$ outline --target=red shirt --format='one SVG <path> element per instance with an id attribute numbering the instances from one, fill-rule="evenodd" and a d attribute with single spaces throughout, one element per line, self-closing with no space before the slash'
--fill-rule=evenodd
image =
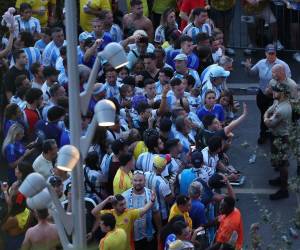
<path id="1" fill-rule="evenodd" d="M 24 110 L 25 116 L 25 121 L 27 122 L 28 126 L 28 130 L 29 134 L 33 134 L 36 123 L 41 119 L 40 116 L 39 112 L 36 110 L 28 109 L 27 106 Z"/>
<path id="2" fill-rule="evenodd" d="M 205 0 L 183 0 L 180 7 L 180 11 L 186 13 L 188 17 L 189 16 L 192 10 L 196 8 L 204 8 L 206 4 L 205 5 Z M 180 29 L 182 32 L 185 27 L 186 27 L 187 23 L 185 20 L 181 20 L 181 25 Z"/>
<path id="3" fill-rule="evenodd" d="M 219 216 L 219 220 L 220 224 L 216 235 L 216 242 L 221 243 L 227 243 L 230 239 L 233 232 L 234 231 L 236 231 L 238 235 L 238 238 L 236 242 L 236 249 L 240 250 L 242 248 L 243 244 L 243 228 L 242 217 L 240 211 L 236 208 L 228 215 L 223 215 Z"/>

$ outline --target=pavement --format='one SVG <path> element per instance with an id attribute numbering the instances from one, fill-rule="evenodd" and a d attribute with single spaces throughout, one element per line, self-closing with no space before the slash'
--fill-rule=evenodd
<path id="1" fill-rule="evenodd" d="M 241 171 L 246 177 L 246 182 L 242 187 L 234 188 L 237 194 L 237 206 L 241 211 L 243 217 L 245 242 L 244 249 L 253 249 L 249 246 L 250 242 L 250 225 L 257 222 L 260 224 L 259 234 L 261 237 L 262 245 L 261 249 L 272 249 L 276 250 L 283 249 L 287 249 L 300 250 L 300 240 L 291 237 L 289 231 L 290 226 L 294 228 L 293 220 L 297 206 L 296 194 L 291 193 L 288 199 L 277 201 L 269 201 L 269 195 L 277 190 L 268 185 L 268 180 L 277 177 L 278 173 L 273 170 L 270 164 L 269 143 L 261 146 L 257 146 L 257 140 L 259 129 L 259 112 L 256 106 L 255 98 L 255 94 L 244 90 L 250 87 L 257 86 L 258 77 L 249 77 L 245 72 L 240 62 L 245 58 L 242 51 L 236 51 L 234 66 L 234 71 L 228 80 L 229 86 L 233 91 L 236 99 L 247 104 L 249 112 L 248 116 L 241 126 L 234 131 L 235 137 L 232 146 L 228 152 L 232 165 Z M 289 64 L 291 68 L 293 78 L 298 82 L 300 77 L 299 65 L 292 60 L 291 54 L 281 52 L 278 56 Z M 296 164 L 292 155 L 290 161 L 290 176 L 296 176 Z M 253 63 L 264 57 L 263 52 L 259 52 L 252 55 Z M 256 153 L 256 160 L 254 164 L 249 164 L 249 158 Z M 272 242 L 273 246 L 268 247 Z"/>

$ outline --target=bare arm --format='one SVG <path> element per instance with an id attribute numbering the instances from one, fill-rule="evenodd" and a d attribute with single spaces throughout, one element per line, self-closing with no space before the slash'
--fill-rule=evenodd
<path id="1" fill-rule="evenodd" d="M 238 119 L 234 120 L 231 122 L 225 127 L 224 128 L 225 135 L 228 135 L 231 131 L 232 133 L 233 129 L 237 127 L 246 117 L 248 113 L 248 111 L 246 103 L 243 103 L 243 112 L 242 114 Z"/>
<path id="2" fill-rule="evenodd" d="M 91 212 L 93 215 L 93 216 L 97 218 L 99 214 L 99 213 L 104 207 L 106 205 L 112 201 L 115 197 L 114 196 L 110 196 L 108 197 L 103 201 L 96 206 Z"/>
<path id="3" fill-rule="evenodd" d="M 161 116 L 165 113 L 166 113 L 168 109 L 167 102 L 167 94 L 169 91 L 171 89 L 169 84 L 165 84 L 167 85 L 164 85 L 163 90 L 161 101 L 159 108 L 157 112 L 158 115 Z"/>
<path id="4" fill-rule="evenodd" d="M 31 231 L 32 230 L 28 229 L 25 235 L 24 241 L 23 241 L 22 245 L 21 250 L 30 250 L 32 245 L 30 237 Z"/>
<path id="5" fill-rule="evenodd" d="M 0 52 L 0 58 L 7 56 L 10 52 L 12 48 L 14 35 L 14 31 L 12 30 L 10 30 L 10 33 L 8 43 L 5 49 Z"/>
<path id="6" fill-rule="evenodd" d="M 91 8 L 91 7 L 87 5 L 86 7 L 85 5 L 84 12 L 87 14 L 94 15 L 96 16 L 100 14 L 101 13 L 101 9 L 97 9 Z"/>
<path id="7" fill-rule="evenodd" d="M 152 22 L 148 19 L 146 23 L 145 30 L 147 33 L 150 41 L 154 41 L 153 40 L 154 31 Z"/>
<path id="8" fill-rule="evenodd" d="M 156 227 L 157 231 L 160 231 L 162 227 L 162 225 L 160 213 L 161 212 L 157 211 L 153 213 L 153 217 L 154 223 Z"/>
<path id="9" fill-rule="evenodd" d="M 155 202 L 156 196 L 154 192 L 152 192 L 151 195 L 150 202 L 147 203 L 144 207 L 140 209 L 140 217 L 143 217 L 148 211 L 148 210 L 152 208 Z"/>

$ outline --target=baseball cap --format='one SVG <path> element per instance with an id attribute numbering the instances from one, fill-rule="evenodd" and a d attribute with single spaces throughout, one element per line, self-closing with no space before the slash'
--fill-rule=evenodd
<path id="1" fill-rule="evenodd" d="M 182 61 L 187 61 L 188 59 L 188 58 L 185 54 L 181 53 L 175 56 L 177 57 L 174 58 L 174 62 L 175 60 Z"/>
<path id="2" fill-rule="evenodd" d="M 171 156 L 168 154 L 164 155 L 155 155 L 153 158 L 153 164 L 156 169 L 163 169 L 171 160 Z"/>
<path id="3" fill-rule="evenodd" d="M 187 241 L 176 240 L 176 241 L 170 243 L 169 248 L 171 250 L 179 250 L 190 249 L 194 249 L 194 245 L 191 243 Z"/>
<path id="4" fill-rule="evenodd" d="M 269 53 L 270 52 L 276 52 L 276 47 L 272 44 L 268 44 L 265 48 L 265 52 Z"/>
<path id="5" fill-rule="evenodd" d="M 216 67 L 212 67 L 212 69 L 210 71 L 210 77 L 216 78 L 219 77 L 228 77 L 230 75 L 230 71 L 228 71 L 224 70 L 224 68 L 220 66 L 214 66 Z"/>
<path id="6" fill-rule="evenodd" d="M 102 83 L 96 83 L 93 88 L 93 95 L 96 95 L 102 92 L 106 91 L 105 85 Z"/>
<path id="7" fill-rule="evenodd" d="M 193 151 L 191 155 L 191 161 L 194 167 L 199 168 L 202 166 L 203 162 L 203 156 L 201 151 L 195 150 L 197 151 Z"/>
<path id="8" fill-rule="evenodd" d="M 93 38 L 91 34 L 87 32 L 82 32 L 79 36 L 79 42 L 82 42 L 90 38 Z"/>

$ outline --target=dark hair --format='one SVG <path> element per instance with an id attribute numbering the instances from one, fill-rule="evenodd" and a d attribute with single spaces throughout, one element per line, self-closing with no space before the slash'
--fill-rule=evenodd
<path id="1" fill-rule="evenodd" d="M 224 187 L 224 179 L 222 175 L 218 173 L 213 174 L 210 178 L 209 177 L 208 184 L 211 189 L 219 189 L 223 187 Z"/>
<path id="2" fill-rule="evenodd" d="M 51 97 L 54 97 L 58 90 L 60 89 L 61 85 L 57 83 L 54 84 L 50 87 L 49 92 Z"/>
<path id="3" fill-rule="evenodd" d="M 41 33 L 46 35 L 51 36 L 51 29 L 48 27 L 42 27 L 41 29 Z"/>
<path id="4" fill-rule="evenodd" d="M 209 40 L 210 39 L 209 35 L 205 32 L 201 32 L 197 34 L 196 37 L 196 43 L 203 42 L 201 41 Z"/>
<path id="5" fill-rule="evenodd" d="M 44 66 L 43 73 L 45 78 L 55 75 L 58 75 L 59 73 L 54 66 L 46 66 L 45 68 Z"/>
<path id="6" fill-rule="evenodd" d="M 176 235 L 182 235 L 183 230 L 187 227 L 187 226 L 186 222 L 182 221 L 178 221 L 174 223 L 173 226 L 173 233 Z"/>
<path id="7" fill-rule="evenodd" d="M 214 114 L 208 114 L 204 116 L 202 120 L 202 122 L 205 129 L 206 127 L 206 129 L 210 126 L 212 125 L 213 121 L 216 117 Z"/>
<path id="8" fill-rule="evenodd" d="M 99 170 L 99 157 L 98 152 L 94 151 L 92 151 L 88 153 L 85 159 L 86 167 L 87 165 L 90 169 L 95 170 Z"/>
<path id="9" fill-rule="evenodd" d="M 102 221 L 105 226 L 109 226 L 112 231 L 115 228 L 116 224 L 116 220 L 113 214 L 109 213 L 105 214 L 104 214 L 100 216 L 100 221 Z"/>
<path id="10" fill-rule="evenodd" d="M 62 96 L 58 98 L 57 101 L 57 105 L 62 107 L 66 110 L 68 110 L 69 107 L 68 98 L 67 96 Z"/>
<path id="11" fill-rule="evenodd" d="M 214 94 L 216 97 L 216 92 L 214 90 L 208 89 L 210 90 L 207 90 L 204 97 L 205 97 L 206 100 L 207 95 L 210 94 Z"/>
<path id="12" fill-rule="evenodd" d="M 167 19 L 170 14 L 170 13 L 174 12 L 175 14 L 175 12 L 174 8 L 170 7 L 168 8 L 166 8 L 162 14 L 161 17 L 161 23 L 162 25 L 166 25 L 167 23 Z"/>
<path id="13" fill-rule="evenodd" d="M 182 85 L 182 83 L 181 79 L 174 77 L 176 78 L 171 79 L 170 84 L 172 87 L 177 86 L 179 86 L 181 83 Z"/>
<path id="14" fill-rule="evenodd" d="M 140 43 L 148 44 L 149 42 L 149 38 L 145 36 L 141 36 L 138 40 L 137 42 Z"/>
<path id="15" fill-rule="evenodd" d="M 44 152 L 45 154 L 48 153 L 51 149 L 52 151 L 53 146 L 56 145 L 56 141 L 53 139 L 48 139 L 44 141 L 42 147 L 43 154 Z"/>
<path id="16" fill-rule="evenodd" d="M 5 107 L 4 114 L 4 119 L 7 120 L 11 119 L 13 115 L 16 115 L 17 114 L 17 110 L 20 109 L 18 105 L 15 103 L 11 103 L 9 104 Z"/>
<path id="17" fill-rule="evenodd" d="M 170 118 L 166 117 L 163 117 L 160 121 L 159 127 L 160 131 L 164 132 L 168 132 L 170 131 L 172 126 L 172 122 Z"/>
<path id="18" fill-rule="evenodd" d="M 172 69 L 168 67 L 165 67 L 161 69 L 160 72 L 165 74 L 167 77 L 172 78 L 174 74 L 173 70 Z"/>
<path id="19" fill-rule="evenodd" d="M 165 142 L 165 149 L 169 152 L 171 149 L 172 148 L 176 146 L 177 146 L 180 141 L 179 139 L 176 138 L 172 139 L 167 140 L 166 144 Z"/>
<path id="20" fill-rule="evenodd" d="M 149 152 L 154 152 L 156 146 L 157 148 L 158 146 L 159 134 L 157 130 L 153 129 L 146 129 L 143 134 L 143 139 L 147 148 L 148 148 Z"/>
<path id="21" fill-rule="evenodd" d="M 30 174 L 34 172 L 34 168 L 33 170 L 32 165 L 30 162 L 23 160 L 19 163 L 18 163 L 17 167 L 20 173 L 22 174 L 21 181 L 24 181 L 26 177 Z"/>
<path id="22" fill-rule="evenodd" d="M 19 33 L 20 39 L 24 44 L 24 47 L 28 48 L 29 47 L 33 47 L 34 45 L 34 38 L 30 32 L 23 31 Z"/>
<path id="23" fill-rule="evenodd" d="M 188 86 L 190 86 L 194 87 L 195 83 L 196 82 L 194 77 L 191 75 L 185 75 L 184 78 L 187 82 Z"/>
<path id="24" fill-rule="evenodd" d="M 146 52 L 144 56 L 143 54 L 143 59 L 147 59 L 146 58 L 150 59 L 155 60 L 156 58 L 155 54 L 152 52 L 147 52 L 147 54 Z"/>
<path id="25" fill-rule="evenodd" d="M 25 74 L 21 74 L 23 75 L 18 75 L 15 80 L 15 87 L 18 88 L 22 86 L 23 85 L 23 81 L 28 78 L 27 77 Z"/>
<path id="26" fill-rule="evenodd" d="M 186 35 L 182 35 L 180 39 L 180 44 L 182 44 L 184 42 L 192 42 L 192 38 L 190 36 Z"/>
<path id="27" fill-rule="evenodd" d="M 189 202 L 190 198 L 188 196 L 184 195 L 179 195 L 176 197 L 176 201 L 177 205 L 183 205 L 183 206 L 187 204 Z"/>
<path id="28" fill-rule="evenodd" d="M 164 58 L 166 55 L 166 53 L 163 48 L 159 47 L 158 47 L 156 48 L 155 48 L 153 53 L 156 55 L 156 53 L 161 53 Z"/>
<path id="29" fill-rule="evenodd" d="M 34 75 L 38 73 L 40 66 L 41 68 L 41 63 L 37 62 L 36 62 L 32 64 L 30 68 L 31 73 Z"/>
<path id="30" fill-rule="evenodd" d="M 135 87 L 135 77 L 133 76 L 128 76 L 124 78 L 122 82 L 123 82 L 124 86 L 125 84 Z"/>
<path id="31" fill-rule="evenodd" d="M 212 136 L 208 141 L 208 143 L 207 144 L 210 152 L 215 152 L 219 149 L 222 148 L 222 138 L 219 136 Z"/>
<path id="32" fill-rule="evenodd" d="M 146 111 L 146 110 L 150 108 L 151 107 L 147 104 L 149 103 L 141 102 L 140 102 L 137 107 L 136 109 L 138 113 L 139 114 L 140 114 Z"/>
<path id="33" fill-rule="evenodd" d="M 109 72 L 117 72 L 115 68 L 110 65 L 106 65 L 108 66 L 104 67 L 104 73 L 107 74 Z"/>
<path id="34" fill-rule="evenodd" d="M 126 98 L 125 97 L 126 92 L 130 91 L 132 89 L 132 85 L 127 84 L 123 84 L 120 88 L 120 94 L 122 98 Z"/>
<path id="35" fill-rule="evenodd" d="M 123 151 L 126 145 L 124 142 L 124 140 L 120 139 L 113 141 L 112 145 L 111 146 L 112 151 L 115 155 L 119 154 L 119 153 L 122 149 Z"/>
<path id="36" fill-rule="evenodd" d="M 200 15 L 202 13 L 207 13 L 207 10 L 203 8 L 195 8 L 194 10 L 193 8 L 192 15 L 194 17 Z"/>
<path id="37" fill-rule="evenodd" d="M 20 13 L 23 13 L 25 10 L 30 9 L 31 11 L 32 7 L 30 4 L 26 3 L 21 3 L 19 9 Z"/>
<path id="38" fill-rule="evenodd" d="M 60 118 L 64 116 L 66 112 L 65 111 L 62 107 L 58 106 L 52 106 L 48 111 L 47 113 L 47 117 L 49 121 L 50 122 L 54 122 L 59 120 Z"/>
<path id="39" fill-rule="evenodd" d="M 51 34 L 61 32 L 63 32 L 63 29 L 59 27 L 54 27 L 53 29 L 52 27 Z"/>
<path id="40" fill-rule="evenodd" d="M 41 90 L 37 88 L 31 88 L 26 92 L 25 99 L 29 104 L 30 104 L 34 103 L 34 101 L 39 100 L 43 94 L 42 90 Z"/>
<path id="41" fill-rule="evenodd" d="M 185 220 L 183 216 L 181 215 L 177 215 L 173 217 L 172 217 L 166 225 L 162 227 L 161 231 L 160 232 L 160 238 L 162 242 L 165 242 L 166 239 L 169 234 L 174 233 L 173 226 L 176 222 L 180 221 L 185 223 Z"/>
<path id="42" fill-rule="evenodd" d="M 141 5 L 142 3 L 142 1 L 140 0 L 131 0 L 130 3 L 131 8 L 132 7 L 137 5 Z"/>
<path id="43" fill-rule="evenodd" d="M 124 166 L 133 159 L 133 154 L 129 153 L 123 153 L 125 154 L 121 154 L 118 158 L 121 166 Z"/>
<path id="44" fill-rule="evenodd" d="M 48 210 L 47 208 L 45 209 L 36 210 L 37 217 L 42 220 L 43 220 L 47 219 L 49 215 Z"/>
<path id="45" fill-rule="evenodd" d="M 206 58 L 212 53 L 211 48 L 210 46 L 202 46 L 201 44 L 201 47 L 197 49 L 197 54 L 200 59 L 204 59 Z"/>
<path id="46" fill-rule="evenodd" d="M 112 206 L 116 206 L 118 203 L 119 202 L 125 200 L 124 196 L 120 195 L 122 194 L 118 194 L 116 195 L 115 196 L 115 197 L 112 202 L 111 201 Z"/>
<path id="47" fill-rule="evenodd" d="M 235 206 L 235 199 L 233 197 L 229 196 L 225 196 L 224 199 L 224 201 L 230 210 L 233 210 Z"/>
<path id="48" fill-rule="evenodd" d="M 147 78 L 144 82 L 144 86 L 148 85 L 155 84 L 155 83 L 154 79 L 150 78 Z"/>
<path id="49" fill-rule="evenodd" d="M 23 49 L 16 49 L 13 53 L 13 59 L 15 63 L 18 58 L 19 60 L 20 55 L 24 53 L 25 53 Z"/>

